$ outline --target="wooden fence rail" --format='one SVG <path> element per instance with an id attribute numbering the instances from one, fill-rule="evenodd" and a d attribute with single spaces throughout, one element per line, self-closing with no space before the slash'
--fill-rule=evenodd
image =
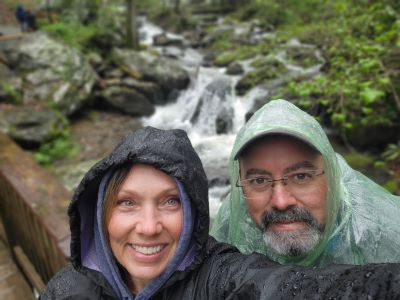
<path id="1" fill-rule="evenodd" d="M 70 235 L 66 211 L 71 195 L 60 183 L 34 161 L 31 156 L 20 148 L 4 134 L 0 133 L 0 211 L 4 224 L 5 231 L 9 246 L 14 255 L 15 260 L 19 263 L 27 259 L 17 259 L 22 256 L 14 251 L 19 248 L 19 253 L 24 253 L 45 284 L 62 266 L 68 262 L 70 255 L 69 249 Z"/>

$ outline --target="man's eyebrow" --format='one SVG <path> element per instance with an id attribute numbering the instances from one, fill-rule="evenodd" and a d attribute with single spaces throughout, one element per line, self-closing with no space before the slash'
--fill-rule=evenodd
<path id="1" fill-rule="evenodd" d="M 284 173 L 289 173 L 295 171 L 299 169 L 305 168 L 306 169 L 316 169 L 316 166 L 310 162 L 308 161 L 304 161 L 297 163 L 288 167 L 284 170 Z"/>
<path id="2" fill-rule="evenodd" d="M 251 175 L 272 175 L 271 173 L 267 171 L 262 169 L 253 168 L 246 170 L 246 178 L 247 178 Z"/>

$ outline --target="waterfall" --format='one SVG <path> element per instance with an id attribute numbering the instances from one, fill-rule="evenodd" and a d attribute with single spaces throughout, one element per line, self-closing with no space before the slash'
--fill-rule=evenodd
<path id="1" fill-rule="evenodd" d="M 224 197 L 229 191 L 228 161 L 236 134 L 245 121 L 245 114 L 251 110 L 256 99 L 268 97 L 268 90 L 260 86 L 254 88 L 243 96 L 236 96 L 234 88 L 240 76 L 226 76 L 225 68 L 207 67 L 201 66 L 203 55 L 195 49 L 187 47 L 166 46 L 168 47 L 155 47 L 161 55 L 168 53 L 178 54 L 176 58 L 191 76 L 191 83 L 189 87 L 177 95 L 175 102 L 162 106 L 157 106 L 155 112 L 152 116 L 142 119 L 142 124 L 166 129 L 179 128 L 186 131 L 194 147 L 201 159 L 209 181 L 210 218 L 214 218 Z M 154 35 L 162 33 L 173 39 L 180 39 L 185 45 L 183 37 L 174 34 L 166 33 L 158 27 L 143 20 L 141 30 L 142 42 L 150 46 Z M 323 64 L 304 70 L 286 63 L 288 69 L 295 73 L 309 74 L 311 76 L 317 72 Z M 250 61 L 242 61 L 245 72 L 251 70 Z M 278 59 L 284 62 L 284 55 L 278 55 Z M 291 41 L 289 47 L 296 41 Z"/>

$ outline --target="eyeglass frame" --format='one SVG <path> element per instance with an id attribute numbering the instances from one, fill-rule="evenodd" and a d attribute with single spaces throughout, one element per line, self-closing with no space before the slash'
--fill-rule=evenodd
<path id="1" fill-rule="evenodd" d="M 274 188 L 273 187 L 275 186 L 275 182 L 282 181 L 285 186 L 288 185 L 288 181 L 289 179 L 287 175 L 289 175 L 292 173 L 288 173 L 285 178 L 285 174 L 282 178 L 278 179 L 275 179 L 267 180 L 268 184 L 266 189 L 267 191 L 268 187 Z M 245 179 L 240 180 L 240 169 L 239 171 L 239 175 L 237 178 L 237 180 L 235 186 L 238 187 L 244 187 L 243 185 L 239 185 L 239 182 L 244 181 L 254 180 L 255 179 L 261 177 L 261 176 L 253 178 Z M 322 170 L 319 174 L 317 170 L 312 171 L 318 173 L 314 174 L 315 177 L 326 174 L 325 173 L 325 170 Z M 271 183 L 271 184 L 269 187 L 269 183 Z M 295 173 L 294 171 L 293 173 Z M 300 171 L 299 173 L 301 173 Z"/>

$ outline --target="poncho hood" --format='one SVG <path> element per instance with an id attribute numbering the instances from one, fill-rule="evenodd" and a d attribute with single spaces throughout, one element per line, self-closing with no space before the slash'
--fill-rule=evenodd
<path id="1" fill-rule="evenodd" d="M 100 183 L 104 184 L 104 180 L 112 170 L 127 163 L 141 163 L 151 165 L 175 178 L 178 184 L 180 195 L 184 194 L 188 198 L 195 217 L 193 225 L 192 242 L 191 247 L 195 256 L 193 262 L 183 272 L 175 272 L 168 281 L 168 285 L 183 277 L 185 273 L 199 266 L 203 260 L 205 254 L 203 250 L 208 238 L 209 220 L 208 197 L 208 186 L 207 179 L 200 160 L 193 148 L 185 132 L 181 130 L 161 130 L 150 127 L 146 127 L 129 135 L 106 157 L 93 166 L 86 174 L 76 190 L 68 211 L 70 219 L 71 235 L 71 261 L 76 269 L 82 268 L 83 258 L 93 244 L 94 235 L 91 228 L 95 226 L 96 205 L 99 193 Z"/>
<path id="2" fill-rule="evenodd" d="M 239 248 L 243 253 L 259 252 L 265 254 L 274 260 L 284 264 L 292 263 L 302 265 L 322 265 L 334 262 L 339 263 L 362 264 L 368 262 L 387 262 L 400 260 L 400 254 L 389 241 L 393 238 L 396 246 L 400 246 L 400 230 L 397 224 L 395 215 L 400 213 L 400 199 L 390 194 L 358 172 L 350 168 L 341 156 L 334 151 L 323 129 L 315 119 L 286 100 L 276 100 L 270 102 L 257 111 L 238 133 L 230 156 L 229 165 L 231 191 L 225 200 L 214 223 L 211 232 L 218 240 L 231 243 Z M 265 245 L 261 231 L 252 221 L 248 214 L 244 200 L 242 189 L 235 186 L 239 173 L 239 165 L 237 157 L 241 150 L 252 141 L 262 136 L 275 133 L 291 135 L 307 143 L 320 152 L 324 160 L 324 168 L 328 184 L 327 207 L 327 216 L 323 238 L 317 247 L 305 255 L 297 257 L 281 256 L 273 252 Z"/>

